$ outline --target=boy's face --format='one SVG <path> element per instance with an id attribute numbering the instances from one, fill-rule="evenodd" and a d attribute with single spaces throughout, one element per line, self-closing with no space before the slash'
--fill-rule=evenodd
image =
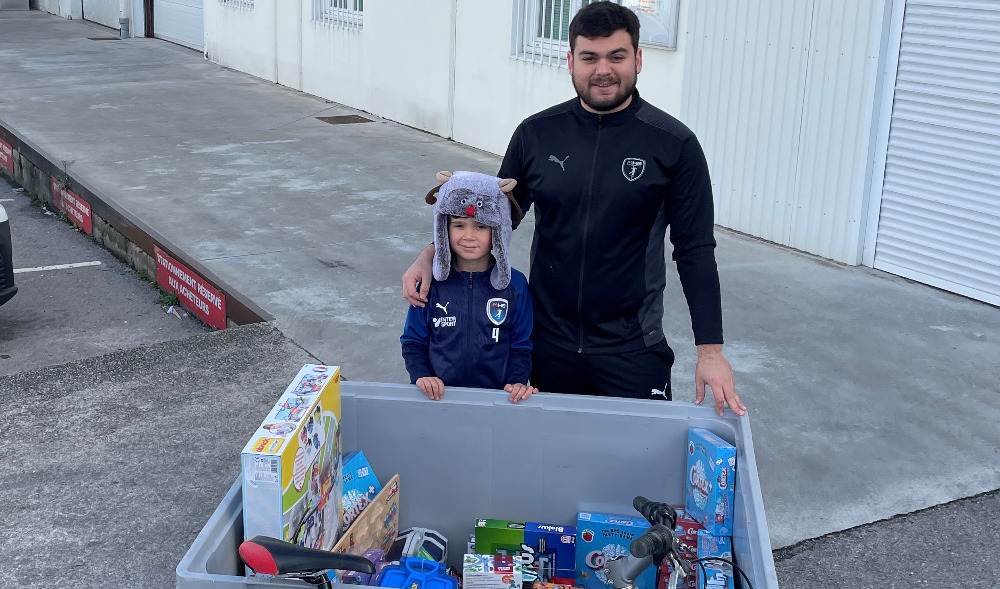
<path id="1" fill-rule="evenodd" d="M 490 255 L 492 242 L 492 228 L 477 222 L 472 218 L 456 217 L 449 217 L 449 245 L 457 257 L 469 262 L 478 261 Z"/>

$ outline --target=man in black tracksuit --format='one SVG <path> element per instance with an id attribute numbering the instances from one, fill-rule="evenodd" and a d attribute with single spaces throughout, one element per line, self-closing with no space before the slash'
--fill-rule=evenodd
<path id="1" fill-rule="evenodd" d="M 662 332 L 666 229 L 669 225 L 673 254 L 689 308 L 698 352 L 696 403 L 704 398 L 706 383 L 712 390 L 719 415 L 726 403 L 740 415 L 746 411 L 735 391 L 731 369 L 722 352 L 721 300 L 713 233 L 714 216 L 711 186 L 705 157 L 695 135 L 676 119 L 643 101 L 634 87 L 642 58 L 638 43 L 639 21 L 633 12 L 612 2 L 595 2 L 581 9 L 570 24 L 568 65 L 578 97 L 523 120 L 513 135 L 498 176 L 517 179 L 514 195 L 523 210 L 536 209 L 529 287 L 534 301 L 533 362 L 531 384 L 542 391 L 647 398 L 659 392 L 669 399 L 673 355 Z M 404 295 L 412 304 L 424 300 L 412 286 L 420 274 L 420 258 L 404 277 Z"/>

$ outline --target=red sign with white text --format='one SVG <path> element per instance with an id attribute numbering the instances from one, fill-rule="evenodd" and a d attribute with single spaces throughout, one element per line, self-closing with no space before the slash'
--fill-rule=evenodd
<path id="1" fill-rule="evenodd" d="M 51 182 L 54 205 L 61 211 L 67 215 L 73 222 L 84 230 L 88 234 L 93 234 L 93 229 L 91 207 L 87 202 L 70 190 L 60 187 L 56 178 L 52 177 Z"/>
<path id="2" fill-rule="evenodd" d="M 13 175 L 14 169 L 13 150 L 11 145 L 0 139 L 0 165 L 9 170 Z"/>
<path id="3" fill-rule="evenodd" d="M 192 311 L 207 324 L 218 329 L 225 329 L 227 325 L 225 307 L 225 299 L 221 292 L 206 282 L 194 272 L 164 252 L 159 247 L 154 246 L 157 268 L 157 281 L 161 288 L 169 292 L 176 294 L 183 304 Z"/>

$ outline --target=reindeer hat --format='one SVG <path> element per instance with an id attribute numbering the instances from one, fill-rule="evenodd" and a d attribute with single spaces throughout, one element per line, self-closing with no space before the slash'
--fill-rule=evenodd
<path id="1" fill-rule="evenodd" d="M 512 179 L 504 179 L 479 173 L 458 171 L 454 173 L 440 171 L 436 177 L 441 184 L 430 191 L 425 198 L 426 203 L 434 205 L 435 219 L 433 273 L 434 279 L 440 281 L 447 279 L 451 268 L 451 252 L 448 233 L 449 216 L 472 218 L 478 223 L 492 228 L 492 244 L 491 253 L 496 261 L 490 277 L 492 286 L 498 290 L 506 288 L 510 284 L 511 274 L 509 250 L 512 227 L 512 219 L 518 221 L 524 216 L 510 194 L 517 182 Z"/>

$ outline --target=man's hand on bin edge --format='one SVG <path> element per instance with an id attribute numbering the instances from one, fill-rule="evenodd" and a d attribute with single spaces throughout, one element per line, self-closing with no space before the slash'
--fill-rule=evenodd
<path id="1" fill-rule="evenodd" d="M 442 379 L 435 377 L 422 377 L 417 379 L 416 384 L 423 394 L 425 394 L 429 399 L 437 401 L 443 397 L 444 393 L 444 385 Z"/>
<path id="2" fill-rule="evenodd" d="M 529 385 L 518 383 L 504 385 L 504 390 L 510 393 L 509 398 L 511 402 L 516 403 L 529 397 L 538 392 L 538 389 Z"/>
<path id="3" fill-rule="evenodd" d="M 696 387 L 696 393 L 695 404 L 701 404 L 705 397 L 705 389 L 706 385 L 711 388 L 715 401 L 716 412 L 722 417 L 726 403 L 737 415 L 746 415 L 746 409 L 736 392 L 732 368 L 722 352 L 722 344 L 705 344 L 697 346 Z"/>
<path id="4" fill-rule="evenodd" d="M 427 301 L 427 296 L 433 275 L 432 268 L 434 253 L 434 245 L 430 244 L 421 251 L 413 263 L 402 276 L 403 290 L 403 296 L 412 306 L 423 307 Z"/>

